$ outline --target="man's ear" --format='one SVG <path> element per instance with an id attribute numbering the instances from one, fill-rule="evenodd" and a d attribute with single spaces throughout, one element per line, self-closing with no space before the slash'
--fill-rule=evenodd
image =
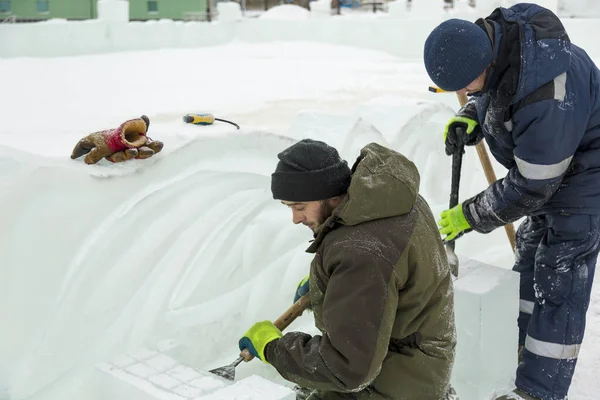
<path id="1" fill-rule="evenodd" d="M 327 200 L 328 204 L 331 208 L 334 208 L 338 206 L 342 201 L 345 195 L 345 194 L 331 198 Z"/>

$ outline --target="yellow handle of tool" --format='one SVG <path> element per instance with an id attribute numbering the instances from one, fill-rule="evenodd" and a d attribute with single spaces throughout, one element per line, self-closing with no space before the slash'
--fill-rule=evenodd
<path id="1" fill-rule="evenodd" d="M 445 93 L 448 92 L 444 90 L 435 86 L 429 86 L 429 91 L 435 93 Z"/>
<path id="2" fill-rule="evenodd" d="M 211 114 L 206 113 L 204 114 L 195 114 L 191 113 L 193 114 L 188 114 L 183 117 L 184 122 L 197 125 L 210 125 L 214 123 L 215 121 L 215 117 Z"/>

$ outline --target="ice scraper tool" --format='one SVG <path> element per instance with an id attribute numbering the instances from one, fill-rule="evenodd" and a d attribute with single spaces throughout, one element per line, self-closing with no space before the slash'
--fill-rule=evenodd
<path id="1" fill-rule="evenodd" d="M 239 125 L 233 122 L 224 119 L 216 118 L 211 114 L 206 113 L 198 114 L 190 113 L 192 114 L 186 114 L 183 118 L 184 122 L 189 124 L 200 125 L 212 125 L 215 121 L 219 121 L 223 122 L 228 123 L 237 127 L 237 129 L 240 129 Z"/>
<path id="2" fill-rule="evenodd" d="M 498 180 L 497 179 L 487 151 L 484 142 L 480 141 L 475 147 L 487 181 L 489 186 Z M 513 252 L 515 251 L 516 239 L 514 225 L 511 223 L 507 223 L 504 227 Z M 462 108 L 468 100 L 467 94 L 464 92 L 456 92 L 459 103 Z"/>
<path id="3" fill-rule="evenodd" d="M 457 139 L 459 139 L 457 151 L 452 156 L 452 165 L 451 188 L 449 204 L 449 210 L 458 205 L 459 201 L 459 195 L 460 179 L 462 163 L 462 159 L 464 151 L 464 144 L 460 139 L 463 135 L 459 134 Z M 454 276 L 458 276 L 458 271 L 459 263 L 458 258 L 455 253 L 455 239 L 450 241 L 446 242 L 446 253 L 451 271 Z"/>
<path id="4" fill-rule="evenodd" d="M 300 298 L 273 323 L 280 331 L 284 330 L 310 306 L 310 299 L 308 294 Z M 244 349 L 236 360 L 228 365 L 208 371 L 214 374 L 231 381 L 235 380 L 235 367 L 243 361 L 250 361 L 255 357 L 246 349 Z"/>

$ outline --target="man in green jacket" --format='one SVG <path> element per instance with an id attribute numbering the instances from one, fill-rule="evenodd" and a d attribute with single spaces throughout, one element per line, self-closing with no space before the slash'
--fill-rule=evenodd
<path id="1" fill-rule="evenodd" d="M 420 178 L 415 165 L 400 154 L 374 143 L 365 146 L 351 170 L 335 149 L 322 142 L 304 139 L 278 154 L 279 162 L 272 178 L 272 196 L 291 209 L 294 223 L 307 225 L 314 233 L 314 240 L 306 252 L 314 253 L 308 281 L 311 304 L 316 326 L 323 334 L 313 336 L 299 332 L 289 332 L 284 335 L 269 320 L 255 323 L 239 341 L 240 350 L 247 348 L 254 356 L 271 365 L 287 380 L 312 391 L 308 400 L 366 399 L 407 400 L 440 400 L 445 398 L 449 385 L 456 343 L 452 279 L 443 245 L 435 220 L 425 200 L 418 193 Z"/>

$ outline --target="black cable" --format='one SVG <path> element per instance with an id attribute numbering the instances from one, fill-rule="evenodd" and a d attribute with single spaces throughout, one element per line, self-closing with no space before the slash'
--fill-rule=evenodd
<path id="1" fill-rule="evenodd" d="M 216 120 L 214 121 L 219 121 L 231 124 L 237 127 L 237 129 L 240 129 L 239 125 L 238 125 L 235 123 L 234 122 L 223 119 L 217 118 L 213 118 Z"/>

